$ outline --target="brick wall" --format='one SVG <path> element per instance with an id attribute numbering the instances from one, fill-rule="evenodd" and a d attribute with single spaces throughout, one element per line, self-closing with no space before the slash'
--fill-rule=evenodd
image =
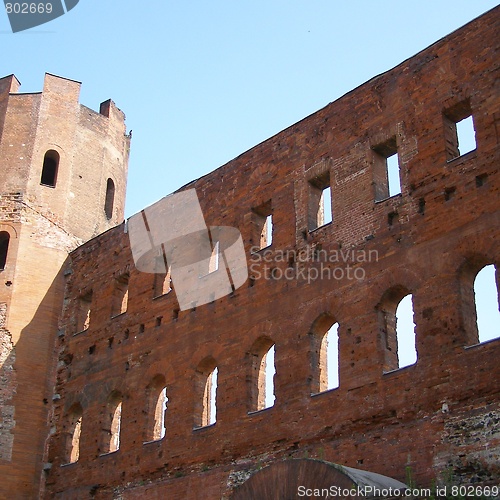
<path id="1" fill-rule="evenodd" d="M 48 460 L 53 465 L 47 475 L 47 498 L 80 498 L 90 494 L 98 498 L 227 498 L 236 484 L 272 461 L 309 456 L 376 472 L 404 481 L 408 470 L 422 487 L 447 480 L 452 466 L 452 481 L 487 484 L 499 478 L 500 433 L 498 427 L 499 338 L 478 345 L 472 289 L 473 276 L 488 263 L 499 266 L 499 97 L 495 77 L 500 12 L 497 8 L 211 173 L 185 187 L 196 189 L 208 225 L 240 228 L 253 279 L 227 296 L 180 313 L 174 291 L 154 299 L 154 276 L 134 269 L 126 228 L 120 225 L 74 250 L 68 270 L 56 389 L 60 399 L 55 400 Z M 314 347 L 313 326 L 325 313 L 339 323 L 339 388 L 312 396 Z M 391 322 L 380 321 L 405 293 L 412 293 L 418 363 L 394 370 L 387 337 Z M 275 343 L 275 405 L 253 413 L 248 395 L 252 393 L 253 345 L 263 337 Z M 469 105 L 476 129 L 476 150 L 451 160 L 447 154 L 445 112 Z M 313 231 L 308 231 L 310 181 L 329 173 L 334 222 Z M 199 374 L 213 361 L 218 367 L 217 422 L 199 429 Z M 166 382 L 168 401 L 165 438 L 144 443 L 151 420 L 148 391 L 158 375 Z M 376 164 L 393 143 L 398 149 L 402 193 L 377 201 L 376 190 L 383 191 Z M 254 207 L 271 206 L 274 227 L 271 247 L 252 255 L 256 237 Z M 66 457 L 71 410 L 77 405 L 83 409 L 79 460 L 69 465 Z M 103 454 L 102 437 L 109 429 L 111 401 L 121 400 L 120 450 Z M 112 316 L 117 279 L 129 273 L 127 312 Z M 82 299 L 92 293 L 89 328 L 83 331 L 78 320 Z M 313 250 L 334 258 L 324 261 L 312 260 Z"/>

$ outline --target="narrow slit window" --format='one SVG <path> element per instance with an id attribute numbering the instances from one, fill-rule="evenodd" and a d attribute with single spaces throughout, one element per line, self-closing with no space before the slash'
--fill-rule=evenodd
<path id="1" fill-rule="evenodd" d="M 50 150 L 45 153 L 44 158 L 40 183 L 45 186 L 54 187 L 56 186 L 57 177 L 60 155 L 56 152 L 58 151 Z"/>
<path id="2" fill-rule="evenodd" d="M 479 338 L 479 343 L 481 343 L 500 337 L 500 314 L 499 309 L 498 294 L 495 265 L 491 264 L 482 268 L 477 275 L 474 281 L 474 287 L 475 303 L 477 319 L 477 326 Z"/>
<path id="3" fill-rule="evenodd" d="M 112 179 L 109 177 L 107 181 L 106 192 L 104 209 L 105 211 L 106 217 L 108 220 L 112 218 L 113 214 L 114 203 L 115 191 L 115 185 Z"/>
<path id="4" fill-rule="evenodd" d="M 9 233 L 5 231 L 1 231 L 0 234 L 0 270 L 4 270 L 6 265 L 9 245 L 10 239 L 10 235 Z"/>

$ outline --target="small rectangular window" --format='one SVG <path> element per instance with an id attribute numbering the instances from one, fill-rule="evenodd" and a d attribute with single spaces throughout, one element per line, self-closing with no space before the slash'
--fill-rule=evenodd
<path id="1" fill-rule="evenodd" d="M 332 222 L 333 218 L 332 211 L 332 202 L 329 172 L 308 181 L 308 225 L 310 231 Z"/>
<path id="2" fill-rule="evenodd" d="M 384 142 L 373 147 L 373 174 L 375 194 L 375 201 L 381 201 L 401 193 L 401 185 L 400 168 L 398 151 L 396 137 L 394 136 Z"/>
<path id="3" fill-rule="evenodd" d="M 450 161 L 476 149 L 475 127 L 469 100 L 465 100 L 444 111 L 443 115 L 443 119 L 445 142 L 447 160 Z"/>
<path id="4" fill-rule="evenodd" d="M 252 209 L 252 240 L 253 248 L 262 249 L 271 245 L 273 237 L 273 223 L 271 201 L 270 199 L 268 202 Z"/>

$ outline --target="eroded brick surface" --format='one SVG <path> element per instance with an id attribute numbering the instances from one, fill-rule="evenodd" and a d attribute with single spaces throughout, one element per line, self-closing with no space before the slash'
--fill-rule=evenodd
<path id="1" fill-rule="evenodd" d="M 16 390 L 16 379 L 13 367 L 15 362 L 15 354 L 10 333 L 5 329 L 5 325 L 7 306 L 5 303 L 0 303 L 0 460 L 11 461 L 12 456 L 13 438 L 12 430 L 15 426 L 15 420 L 14 407 L 12 403 L 13 396 Z"/>
<path id="2" fill-rule="evenodd" d="M 487 408 L 469 409 L 448 419 L 444 426 L 441 438 L 443 444 L 450 452 L 436 456 L 434 462 L 434 469 L 445 471 L 440 478 L 442 482 L 459 480 L 473 484 L 485 482 L 495 482 L 500 476 L 500 415 L 497 404 Z"/>

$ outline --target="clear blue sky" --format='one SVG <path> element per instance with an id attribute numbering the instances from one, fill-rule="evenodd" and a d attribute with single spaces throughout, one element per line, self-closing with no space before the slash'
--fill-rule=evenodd
<path id="1" fill-rule="evenodd" d="M 409 2 L 395 1 L 283 0 L 145 1 L 81 0 L 74 9 L 59 19 L 28 31 L 12 34 L 6 13 L 0 10 L 1 75 L 16 74 L 24 92 L 41 91 L 45 71 L 83 82 L 81 103 L 96 110 L 101 102 L 111 97 L 127 115 L 127 127 L 134 130 L 129 170 L 127 217 L 190 181 L 220 166 L 248 149 L 329 103 L 374 76 L 391 68 L 496 5 L 492 0 L 449 0 Z"/>
<path id="2" fill-rule="evenodd" d="M 341 1 L 337 0 L 235 0 L 191 1 L 153 0 L 140 2 L 109 0 L 81 0 L 74 9 L 57 20 L 25 32 L 12 34 L 6 13 L 0 11 L 1 75 L 16 74 L 25 93 L 42 90 L 44 72 L 49 72 L 83 82 L 80 103 L 97 110 L 101 102 L 111 97 L 126 114 L 128 129 L 133 129 L 126 213 L 128 217 L 187 183 L 215 169 L 255 145 L 326 105 L 376 75 L 388 70 L 496 5 L 494 0 L 424 0 L 411 2 L 388 0 Z M 489 332 L 483 339 L 497 337 L 498 314 L 494 303 L 485 317 Z M 495 297 L 494 282 L 490 287 L 480 286 L 490 297 Z M 413 326 L 410 313 L 406 330 L 412 332 Z"/>

